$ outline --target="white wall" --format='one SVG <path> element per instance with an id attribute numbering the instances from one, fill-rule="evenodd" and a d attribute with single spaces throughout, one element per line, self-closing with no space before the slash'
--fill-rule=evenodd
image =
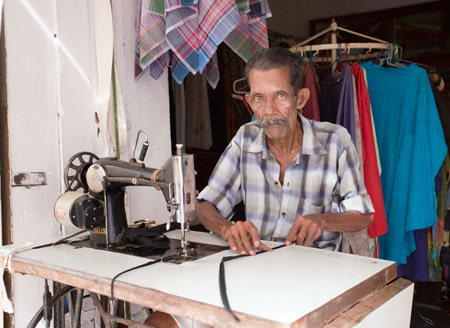
<path id="1" fill-rule="evenodd" d="M 134 74 L 135 34 L 136 0 L 113 1 L 113 11 L 115 26 L 115 44 L 117 45 L 115 55 L 123 64 L 118 67 L 118 72 L 121 82 L 121 87 L 125 96 L 124 100 L 127 114 L 128 138 L 128 146 L 126 150 L 121 150 L 121 158 L 127 160 L 131 157 L 136 139 L 137 133 L 140 129 L 148 134 L 150 144 L 145 161 L 147 167 L 160 168 L 171 154 L 170 125 L 169 97 L 168 88 L 168 75 L 167 71 L 156 81 L 147 73 L 140 77 L 137 84 L 135 83 Z M 159 223 L 165 222 L 169 215 L 165 205 L 165 201 L 162 193 L 152 188 L 144 187 L 131 187 L 127 190 L 130 197 L 129 207 L 130 221 L 132 222 L 138 219 L 147 218 L 154 219 Z M 136 152 L 136 156 L 139 156 L 140 148 Z M 121 46 L 123 40 L 129 40 Z"/>
<path id="2" fill-rule="evenodd" d="M 11 192 L 13 232 L 13 243 L 18 244 L 28 241 L 37 242 L 46 239 L 57 239 L 62 232 L 53 215 L 53 208 L 55 201 L 62 191 L 61 178 L 65 163 L 75 152 L 90 151 L 102 156 L 108 155 L 108 148 L 97 134 L 97 125 L 94 119 L 96 99 L 93 90 L 96 84 L 96 62 L 92 8 L 92 0 L 6 0 L 4 9 L 7 62 L 7 83 L 10 141 L 10 157 L 12 173 L 40 171 L 49 173 L 48 185 L 30 188 L 14 187 Z M 146 164 L 159 167 L 170 154 L 170 129 L 167 73 L 156 82 L 146 75 L 138 81 L 134 81 L 135 0 L 114 0 L 115 55 L 118 73 L 120 77 L 128 123 L 129 145 L 134 142 L 137 130 L 141 129 L 149 133 L 151 147 L 147 156 Z M 43 279 L 14 275 L 15 327 L 24 327 L 38 308 L 42 305 Z M 150 198 L 133 193 L 131 213 L 133 220 L 144 216 L 157 218 L 163 222 L 168 214 L 161 194 L 155 191 Z M 123 150 L 123 158 L 127 159 L 132 147 Z M 63 142 L 59 145 L 58 138 Z"/>
<path id="3" fill-rule="evenodd" d="M 311 20 L 329 17 L 347 15 L 374 11 L 405 6 L 436 1 L 434 0 L 379 0 L 375 1 L 361 0 L 273 0 L 269 0 L 269 4 L 273 17 L 267 20 L 268 28 L 286 35 L 291 35 L 306 39 L 309 35 L 309 23 Z"/>

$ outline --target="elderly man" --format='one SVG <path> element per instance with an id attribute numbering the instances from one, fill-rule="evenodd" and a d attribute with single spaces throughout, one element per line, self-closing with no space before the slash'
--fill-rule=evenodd
<path id="1" fill-rule="evenodd" d="M 229 243 L 232 249 L 242 254 L 255 254 L 255 249 L 268 250 L 267 246 L 260 239 L 284 241 L 288 245 L 294 242 L 299 245 L 308 245 L 338 251 L 342 240 L 341 232 L 352 232 L 367 228 L 372 220 L 373 207 L 359 172 L 356 150 L 346 129 L 331 123 L 310 121 L 299 114 L 309 98 L 309 90 L 300 87 L 303 68 L 301 59 L 284 48 L 273 48 L 257 52 L 246 65 L 246 75 L 251 91 L 245 97 L 258 119 L 241 127 L 222 155 L 211 176 L 208 186 L 198 195 L 197 216 L 206 228 L 218 234 Z M 200 323 L 186 318 L 173 317 L 165 313 L 157 312 L 144 322 L 155 327 L 208 327 Z M 246 221 L 239 221 L 233 224 L 228 220 L 233 214 L 233 207 L 241 201 L 245 203 Z"/>
<path id="2" fill-rule="evenodd" d="M 346 129 L 340 126 L 326 122 L 318 122 L 306 119 L 298 112 L 305 106 L 310 94 L 309 90 L 301 87 L 301 79 L 304 67 L 301 58 L 282 47 L 257 52 L 246 65 L 245 73 L 250 86 L 250 93 L 245 97 L 258 119 L 241 127 L 222 155 L 211 176 L 208 185 L 198 196 L 197 215 L 203 225 L 227 241 L 232 249 L 242 254 L 255 255 L 255 249 L 269 250 L 261 240 L 284 241 L 287 246 L 293 243 L 333 250 L 341 249 L 342 232 L 352 232 L 367 228 L 372 220 L 373 207 L 358 169 L 359 165 L 356 150 Z M 234 224 L 228 220 L 233 214 L 233 207 L 241 201 L 245 204 L 246 221 L 239 221 Z"/>

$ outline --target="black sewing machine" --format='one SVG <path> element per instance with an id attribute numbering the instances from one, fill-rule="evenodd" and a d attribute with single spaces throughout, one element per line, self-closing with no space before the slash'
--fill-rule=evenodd
<path id="1" fill-rule="evenodd" d="M 115 248 L 123 239 L 123 234 L 129 230 L 124 204 L 125 188 L 131 186 L 148 186 L 161 190 L 167 203 L 167 208 L 170 213 L 167 224 L 168 228 L 172 221 L 180 223 L 181 233 L 181 245 L 182 253 L 187 256 L 189 242 L 186 237 L 186 231 L 189 231 L 189 225 L 195 218 L 195 176 L 193 155 L 183 154 L 183 145 L 177 145 L 176 154 L 168 158 L 162 168 L 158 169 L 145 167 L 144 160 L 149 145 L 147 136 L 140 130 L 136 142 L 137 147 L 140 133 L 145 135 L 145 139 L 138 161 L 134 158 L 136 146 L 129 163 L 115 158 L 105 158 L 99 159 L 96 155 L 86 152 L 77 153 L 69 159 L 65 169 L 65 184 L 67 188 L 66 192 L 57 199 L 55 206 L 55 216 L 60 223 L 78 228 L 91 230 L 90 235 L 91 243 L 103 245 L 108 249 Z"/>

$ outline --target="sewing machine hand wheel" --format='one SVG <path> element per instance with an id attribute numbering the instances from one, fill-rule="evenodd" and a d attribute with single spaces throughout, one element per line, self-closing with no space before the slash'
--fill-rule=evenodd
<path id="1" fill-rule="evenodd" d="M 88 192 L 88 188 L 86 180 L 86 173 L 88 169 L 95 161 L 99 159 L 95 154 L 88 152 L 79 152 L 74 155 L 69 159 L 64 171 L 64 177 L 65 185 L 67 189 L 66 191 L 75 191 L 82 188 L 84 192 Z"/>

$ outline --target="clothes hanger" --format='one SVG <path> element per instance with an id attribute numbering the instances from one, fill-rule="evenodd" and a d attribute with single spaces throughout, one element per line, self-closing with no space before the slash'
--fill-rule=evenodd
<path id="1" fill-rule="evenodd" d="M 233 92 L 236 94 L 245 94 L 249 93 L 249 88 L 246 77 L 235 80 L 233 83 Z M 239 87 L 238 86 L 239 84 L 243 84 Z"/>
<path id="2" fill-rule="evenodd" d="M 341 35 L 338 33 L 339 31 L 351 34 L 366 39 L 371 42 L 363 42 L 347 43 L 348 49 L 378 49 L 383 50 L 388 48 L 389 42 L 366 35 L 350 30 L 338 26 L 334 19 L 333 19 L 329 27 L 296 45 L 289 49 L 295 53 L 312 50 L 316 51 L 331 50 L 331 57 L 318 57 L 315 61 L 330 61 L 334 63 L 336 59 L 336 51 L 340 46 L 337 41 L 338 38 L 342 39 Z M 322 43 L 312 45 L 312 41 L 322 36 L 325 35 L 324 40 L 328 40 L 329 35 L 330 43 L 326 44 Z M 369 56 L 359 55 L 356 57 L 361 58 L 363 57 L 372 58 L 373 54 Z M 348 53 L 347 59 L 351 59 Z"/>

